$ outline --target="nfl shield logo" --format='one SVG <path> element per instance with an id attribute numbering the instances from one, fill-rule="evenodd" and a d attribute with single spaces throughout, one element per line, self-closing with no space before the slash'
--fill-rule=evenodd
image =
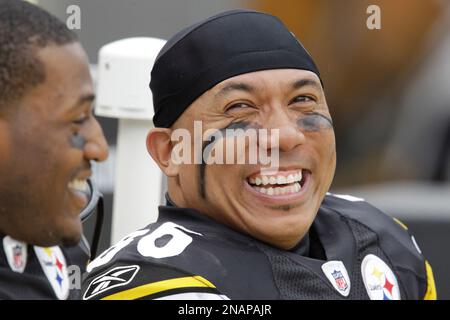
<path id="1" fill-rule="evenodd" d="M 27 244 L 23 242 L 14 239 L 8 236 L 3 238 L 3 248 L 9 265 L 12 271 L 20 273 L 23 273 L 26 266 L 27 260 Z"/>
<path id="2" fill-rule="evenodd" d="M 348 297 L 351 287 L 351 282 L 347 271 L 345 266 L 342 261 L 333 260 L 325 263 L 321 266 L 322 269 L 327 278 L 330 282 L 335 290 L 344 297 Z"/>
<path id="3" fill-rule="evenodd" d="M 332 275 L 338 288 L 343 291 L 345 291 L 348 287 L 348 285 L 341 271 L 337 271 L 335 269 L 333 273 L 332 271 Z"/>
<path id="4" fill-rule="evenodd" d="M 23 252 L 23 246 L 19 245 L 15 245 L 17 246 L 13 247 L 13 263 L 14 267 L 20 269 L 24 265 Z"/>

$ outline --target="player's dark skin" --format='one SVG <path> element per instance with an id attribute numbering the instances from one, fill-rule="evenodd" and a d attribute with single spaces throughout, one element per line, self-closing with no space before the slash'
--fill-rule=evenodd
<path id="1" fill-rule="evenodd" d="M 76 133 L 71 136 L 69 141 L 73 147 L 78 149 L 83 150 L 83 149 L 86 144 L 86 140 L 83 136 L 78 133 Z"/>
<path id="2" fill-rule="evenodd" d="M 336 157 L 334 132 L 323 89 L 316 74 L 306 70 L 290 69 L 276 69 L 249 73 L 230 78 L 218 84 L 199 97 L 178 119 L 171 128 L 155 128 L 148 134 L 147 147 L 153 158 L 168 177 L 168 190 L 170 198 L 180 207 L 193 208 L 210 217 L 232 228 L 280 248 L 289 249 L 296 245 L 307 232 L 330 185 L 334 174 Z M 250 123 L 267 130 L 279 129 L 279 141 L 274 145 L 268 144 L 269 138 L 264 145 L 268 148 L 279 148 L 279 168 L 276 174 L 286 174 L 301 171 L 309 178 L 301 193 L 284 197 L 263 195 L 258 194 L 248 183 L 250 178 L 261 171 L 262 166 L 249 164 L 208 165 L 203 183 L 200 179 L 199 164 L 175 164 L 170 155 L 175 143 L 170 140 L 171 131 L 180 128 L 185 128 L 194 136 L 194 121 L 202 121 L 203 132 L 209 129 L 224 129 L 235 123 Z M 205 197 L 201 197 L 201 183 L 205 185 Z"/>
<path id="3" fill-rule="evenodd" d="M 79 42 L 59 46 L 53 45 L 37 49 L 35 54 L 44 66 L 46 80 L 26 91 L 22 98 L 6 106 L 10 112 L 0 115 L 0 233 L 31 244 L 42 246 L 50 246 L 62 244 L 76 244 L 80 240 L 82 228 L 79 214 L 86 204 L 86 200 L 69 187 L 69 183 L 75 179 L 86 180 L 91 174 L 90 162 L 105 160 L 108 153 L 106 140 L 98 123 L 92 114 L 92 102 L 94 98 L 94 90 L 88 67 L 87 57 Z"/>

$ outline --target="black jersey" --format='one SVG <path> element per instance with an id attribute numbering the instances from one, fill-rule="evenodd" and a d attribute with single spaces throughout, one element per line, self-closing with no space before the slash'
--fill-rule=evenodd
<path id="1" fill-rule="evenodd" d="M 80 299 L 81 275 L 85 271 L 89 256 L 89 250 L 88 245 L 83 238 L 78 246 L 70 247 L 61 247 L 57 246 L 44 248 L 27 244 L 16 240 L 8 236 L 0 236 L 1 241 L 0 258 L 0 299 L 40 300 L 43 299 Z"/>
<path id="2" fill-rule="evenodd" d="M 296 247 L 288 251 L 279 249 L 233 230 L 193 210 L 169 206 L 160 206 L 158 221 L 132 233 L 104 252 L 88 266 L 88 272 L 83 281 L 83 299 L 371 299 L 382 300 L 405 299 L 428 299 L 437 298 L 431 268 L 422 255 L 415 241 L 404 226 L 364 201 L 353 197 L 327 194 L 308 233 Z"/>

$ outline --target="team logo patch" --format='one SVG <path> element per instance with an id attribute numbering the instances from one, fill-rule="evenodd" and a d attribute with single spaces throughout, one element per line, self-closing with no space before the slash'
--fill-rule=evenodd
<path id="1" fill-rule="evenodd" d="M 139 266 L 135 265 L 131 265 L 129 266 L 123 266 L 114 268 L 99 276 L 94 279 L 89 285 L 86 291 L 83 296 L 83 300 L 87 300 L 99 294 L 114 288 L 118 287 L 123 286 L 129 283 L 133 280 L 140 268 Z"/>
<path id="2" fill-rule="evenodd" d="M 25 269 L 27 261 L 27 244 L 23 242 L 15 240 L 9 236 L 3 237 L 3 245 L 5 254 L 9 265 L 12 271 L 19 273 L 23 273 Z"/>
<path id="3" fill-rule="evenodd" d="M 347 272 L 345 266 L 342 261 L 330 261 L 325 263 L 321 267 L 324 273 L 335 289 L 342 295 L 346 297 L 350 294 L 350 279 Z"/>
<path id="4" fill-rule="evenodd" d="M 361 271 L 364 283 L 368 294 L 371 300 L 400 300 L 401 298 L 397 280 L 393 272 L 385 262 L 378 257 L 372 254 L 367 254 L 364 258 L 361 265 Z"/>
<path id="5" fill-rule="evenodd" d="M 66 261 L 64 256 L 61 250 L 58 246 L 43 248 L 42 247 L 34 246 L 34 250 L 42 268 L 50 284 L 54 291 L 57 298 L 61 300 L 67 299 L 69 292 L 69 284 L 67 268 Z"/>

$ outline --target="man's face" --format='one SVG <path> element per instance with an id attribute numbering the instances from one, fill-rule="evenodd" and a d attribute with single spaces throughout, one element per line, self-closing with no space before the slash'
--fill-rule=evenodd
<path id="1" fill-rule="evenodd" d="M 93 86 L 88 67 L 86 55 L 78 42 L 61 46 L 50 46 L 36 50 L 36 55 L 45 68 L 46 78 L 44 82 L 30 89 L 14 108 L 17 108 L 8 117 L 0 120 L 4 142 L 2 146 L 3 158 L 0 162 L 0 217 L 2 226 L 0 232 L 29 243 L 45 246 L 60 244 L 74 244 L 79 241 L 82 229 L 79 213 L 87 204 L 87 197 L 77 190 L 83 188 L 86 180 L 91 174 L 90 160 L 103 161 L 107 156 L 107 145 L 100 126 L 92 114 L 91 104 L 94 97 Z"/>
<path id="2" fill-rule="evenodd" d="M 180 192 L 173 192 L 175 200 L 179 205 L 194 208 L 215 219 L 231 227 L 275 246 L 287 249 L 292 247 L 306 234 L 331 183 L 334 174 L 336 158 L 334 133 L 326 100 L 318 77 L 312 72 L 294 69 L 281 69 L 248 73 L 225 80 L 206 92 L 193 103 L 177 121 L 171 129 L 187 128 L 194 137 L 193 124 L 194 120 L 202 120 L 203 132 L 209 129 L 223 129 L 231 126 L 249 129 L 279 129 L 279 139 L 273 147 L 278 147 L 279 155 L 279 168 L 274 171 L 261 173 L 262 164 L 213 164 L 204 166 L 204 179 L 200 173 L 202 165 L 188 164 L 180 165 L 178 177 L 169 181 L 169 190 L 179 188 Z M 205 195 L 201 195 L 200 183 L 204 184 Z"/>

